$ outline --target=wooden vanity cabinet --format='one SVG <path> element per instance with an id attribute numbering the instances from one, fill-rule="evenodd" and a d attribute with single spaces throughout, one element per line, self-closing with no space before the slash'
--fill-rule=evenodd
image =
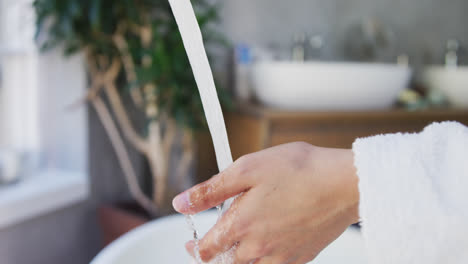
<path id="1" fill-rule="evenodd" d="M 355 112 L 294 112 L 277 110 L 251 105 L 237 106 L 237 110 L 226 114 L 226 124 L 233 156 L 235 160 L 243 155 L 273 146 L 290 142 L 303 141 L 319 146 L 341 148 L 350 148 L 356 138 L 388 133 L 405 132 L 418 132 L 431 123 L 452 120 L 468 125 L 468 110 L 430 110 L 410 112 L 405 110 L 365 111 Z M 204 146 L 199 154 L 200 159 L 198 173 L 200 181 L 216 173 L 216 165 L 211 143 L 208 135 L 204 135 L 199 142 Z"/>

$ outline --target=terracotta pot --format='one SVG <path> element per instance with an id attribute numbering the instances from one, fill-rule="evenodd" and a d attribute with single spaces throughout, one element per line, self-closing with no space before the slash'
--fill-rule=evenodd
<path id="1" fill-rule="evenodd" d="M 139 226 L 140 226 L 150 221 L 150 219 L 146 213 L 142 209 L 135 205 L 122 204 L 114 206 L 111 205 L 107 206 L 100 206 L 98 209 L 98 218 L 103 238 L 103 248 L 109 244 L 124 234 Z"/>

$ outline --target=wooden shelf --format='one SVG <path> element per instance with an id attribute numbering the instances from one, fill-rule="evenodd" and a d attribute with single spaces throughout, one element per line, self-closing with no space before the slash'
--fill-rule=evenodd
<path id="1" fill-rule="evenodd" d="M 242 104 L 236 106 L 234 111 L 232 113 L 262 118 L 277 119 L 292 119 L 290 118 L 298 119 L 308 118 L 317 119 L 324 119 L 337 118 L 341 119 L 346 118 L 363 118 L 361 119 L 384 118 L 410 119 L 415 118 L 447 118 L 445 117 L 459 118 L 468 117 L 468 109 L 454 109 L 448 108 L 411 111 L 397 108 L 385 110 L 363 111 L 291 111 L 275 109 L 251 104 Z"/>
<path id="2" fill-rule="evenodd" d="M 234 111 L 226 114 L 226 124 L 233 155 L 235 159 L 243 155 L 276 145 L 298 141 L 304 141 L 319 146 L 341 148 L 350 148 L 355 139 L 380 134 L 402 132 L 407 133 L 418 132 L 431 123 L 446 121 L 456 121 L 468 125 L 468 110 L 448 109 L 438 109 L 419 111 L 409 111 L 398 109 L 371 111 L 329 112 L 305 112 L 277 110 L 254 105 L 238 105 Z M 209 136 L 205 135 L 204 139 L 199 141 L 203 147 L 202 160 L 199 164 L 199 175 L 211 175 L 216 173 L 215 156 L 211 151 L 212 147 Z"/>

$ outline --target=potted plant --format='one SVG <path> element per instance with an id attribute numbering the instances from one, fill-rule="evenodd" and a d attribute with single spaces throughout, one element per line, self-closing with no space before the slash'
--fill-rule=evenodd
<path id="1" fill-rule="evenodd" d="M 153 218 L 170 212 L 170 197 L 190 185 L 187 176 L 193 162 L 196 143 L 194 139 L 194 130 L 205 127 L 203 111 L 199 95 L 180 35 L 167 0 L 35 0 L 34 5 L 37 16 L 37 34 L 42 50 L 48 50 L 58 46 L 63 47 L 65 56 L 80 53 L 85 55 L 90 85 L 86 97 L 78 103 L 89 102 L 95 110 L 107 133 L 115 151 L 134 200 Z M 217 6 L 211 4 L 206 0 L 192 0 L 200 26 L 208 43 L 219 43 L 219 37 L 210 25 L 217 20 Z M 151 172 L 152 186 L 151 194 L 145 193 L 138 183 L 138 178 L 130 161 L 128 152 L 123 139 L 146 157 Z M 136 131 L 121 96 L 129 92 L 133 104 L 140 110 L 146 121 L 146 131 Z M 173 152 L 177 144 L 183 149 L 182 154 L 176 157 Z M 174 177 L 175 187 L 168 184 L 168 177 Z M 177 168 L 171 168 L 169 164 L 177 164 Z"/>

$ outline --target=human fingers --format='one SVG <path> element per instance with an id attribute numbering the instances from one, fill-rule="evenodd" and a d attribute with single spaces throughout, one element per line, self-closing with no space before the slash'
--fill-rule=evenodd
<path id="1" fill-rule="evenodd" d="M 186 250 L 194 259 L 195 255 L 194 249 L 195 247 L 195 243 L 192 239 L 191 241 L 188 241 L 185 245 Z"/>
<path id="2" fill-rule="evenodd" d="M 236 199 L 229 209 L 215 225 L 201 240 L 199 244 L 201 259 L 207 262 L 217 255 L 225 252 L 229 250 L 240 241 L 242 240 L 247 232 L 247 228 L 248 224 L 244 213 L 240 212 L 240 208 L 243 208 L 241 204 L 245 197 L 244 194 Z"/>
<path id="3" fill-rule="evenodd" d="M 283 260 L 283 258 L 274 256 L 267 256 L 265 257 L 256 259 L 249 263 L 250 264 L 291 264 L 288 262 Z"/>
<path id="4" fill-rule="evenodd" d="M 268 263 L 273 264 L 267 261 L 272 259 L 269 257 L 270 251 L 268 247 L 263 243 L 259 243 L 252 241 L 247 238 L 244 240 L 240 241 L 234 253 L 233 263 L 240 264 L 251 264 L 264 263 Z"/>
<path id="5" fill-rule="evenodd" d="M 182 193 L 175 197 L 173 201 L 173 205 L 176 211 L 185 214 L 194 214 L 216 206 L 220 204 L 226 200 L 247 190 L 252 186 L 249 175 L 250 169 L 253 165 L 249 156 L 244 156 L 235 162 L 232 166 L 205 182 L 197 185 Z"/>

